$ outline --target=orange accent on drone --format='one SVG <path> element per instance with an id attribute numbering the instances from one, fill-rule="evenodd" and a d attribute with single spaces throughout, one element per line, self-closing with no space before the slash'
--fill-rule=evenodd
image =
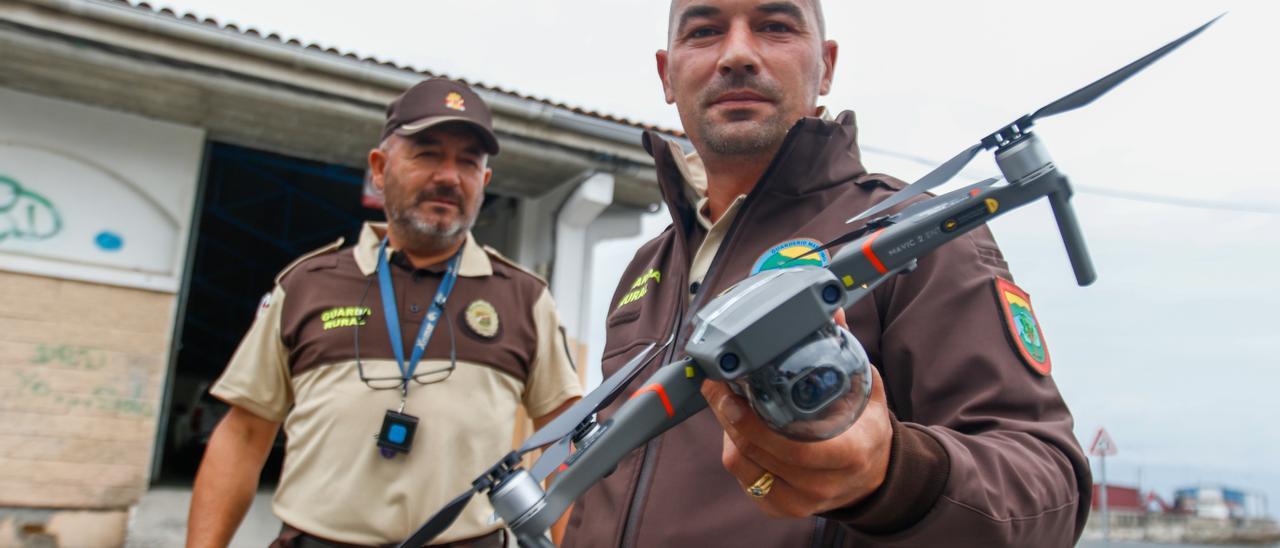
<path id="1" fill-rule="evenodd" d="M 629 399 L 633 399 L 642 394 L 648 392 L 654 392 L 659 396 L 669 418 L 674 416 L 674 410 L 662 385 L 658 384 L 651 384 L 636 391 Z"/>
<path id="2" fill-rule="evenodd" d="M 872 248 L 873 242 L 884 232 L 884 228 L 871 235 L 863 245 L 862 248 L 863 253 L 875 269 L 882 274 L 886 274 L 888 270 L 878 257 L 877 257 Z"/>

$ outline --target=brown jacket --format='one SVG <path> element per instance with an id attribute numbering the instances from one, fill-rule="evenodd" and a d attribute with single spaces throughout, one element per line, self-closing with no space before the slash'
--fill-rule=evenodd
<path id="1" fill-rule="evenodd" d="M 1051 377 L 1035 373 L 1011 341 L 996 291 L 998 279 L 1013 279 L 989 231 L 982 226 L 921 259 L 916 271 L 889 281 L 846 311 L 849 325 L 882 375 L 895 421 L 888 476 L 883 486 L 860 504 L 811 519 L 773 519 L 761 512 L 721 464 L 722 429 L 708 411 L 695 416 L 623 459 L 616 471 L 583 496 L 573 510 L 567 547 L 854 546 L 1071 546 L 1081 531 L 1088 513 L 1091 479 L 1087 461 L 1072 432 L 1072 418 Z M 643 144 L 655 158 L 661 188 L 674 224 L 639 250 L 622 278 L 609 319 L 603 362 L 604 375 L 612 374 L 646 343 L 665 340 L 674 328 L 682 335 L 662 364 L 679 356 L 692 310 L 748 275 L 759 258 L 779 243 L 802 238 L 827 242 L 852 228 L 843 221 L 902 188 L 905 183 L 883 175 L 868 174 L 861 164 L 853 113 L 846 112 L 833 122 L 809 117 L 796 124 L 765 175 L 742 204 L 700 288 L 688 283 L 691 258 L 705 235 L 673 154 L 679 149 L 651 132 Z M 625 398 L 602 414 L 606 419 Z M 643 277 L 645 290 L 637 293 L 636 285 Z"/>

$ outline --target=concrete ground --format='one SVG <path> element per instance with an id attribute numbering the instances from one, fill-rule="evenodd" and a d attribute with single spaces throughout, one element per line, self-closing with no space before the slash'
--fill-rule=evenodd
<path id="1" fill-rule="evenodd" d="M 135 508 L 129 521 L 125 546 L 129 548 L 167 548 L 184 545 L 191 494 L 191 487 L 158 486 L 152 488 Z M 231 544 L 231 548 L 261 548 L 267 546 L 278 534 L 281 523 L 271 512 L 271 491 L 259 491 L 254 501 Z"/>

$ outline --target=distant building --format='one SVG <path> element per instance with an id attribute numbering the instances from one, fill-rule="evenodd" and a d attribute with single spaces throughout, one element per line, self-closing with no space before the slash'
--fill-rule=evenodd
<path id="1" fill-rule="evenodd" d="M 1173 508 L 1176 513 L 1211 519 L 1249 519 L 1262 518 L 1268 515 L 1266 495 L 1224 486 L 1198 486 L 1179 489 L 1175 491 Z"/>
<path id="2" fill-rule="evenodd" d="M 1107 485 L 1108 507 L 1111 512 L 1123 512 L 1139 514 L 1145 513 L 1145 499 L 1138 488 L 1115 485 Z M 1101 484 L 1093 484 L 1092 511 L 1101 511 Z"/>

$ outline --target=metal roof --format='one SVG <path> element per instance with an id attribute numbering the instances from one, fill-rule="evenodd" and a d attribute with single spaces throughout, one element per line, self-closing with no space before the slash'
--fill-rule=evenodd
<path id="1" fill-rule="evenodd" d="M 473 87 L 565 110 L 582 115 L 639 129 L 656 131 L 683 138 L 684 132 L 573 105 L 543 97 L 522 93 L 515 90 L 397 63 L 370 56 L 362 57 L 350 52 L 312 42 L 305 42 L 295 37 L 286 38 L 276 33 L 264 33 L 252 27 L 241 28 L 234 24 L 222 23 L 211 17 L 202 18 L 190 12 L 179 14 L 170 8 L 158 8 L 145 1 L 136 3 L 125 0 L 101 0 L 107 3 L 125 6 L 133 9 L 218 29 L 223 31 L 306 50 L 413 73 L 428 77 L 442 77 L 456 80 Z"/>

